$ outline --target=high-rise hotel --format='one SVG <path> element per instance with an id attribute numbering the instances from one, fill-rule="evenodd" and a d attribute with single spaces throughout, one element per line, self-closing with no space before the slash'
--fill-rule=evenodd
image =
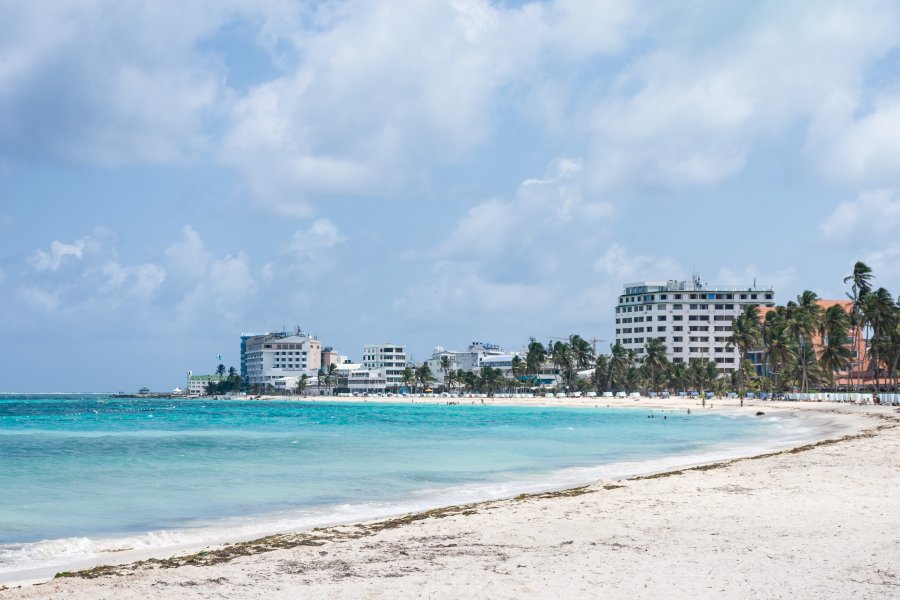
<path id="1" fill-rule="evenodd" d="M 660 339 L 666 346 L 669 360 L 674 363 L 715 362 L 720 373 L 731 373 L 739 367 L 740 356 L 737 348 L 728 348 L 728 340 L 732 334 L 732 321 L 749 304 L 765 307 L 775 306 L 773 287 L 764 288 L 756 286 L 716 287 L 705 285 L 696 274 L 692 281 L 644 281 L 626 284 L 615 309 L 616 342 L 628 349 L 634 350 L 639 358 L 645 354 L 645 344 L 654 338 Z"/>

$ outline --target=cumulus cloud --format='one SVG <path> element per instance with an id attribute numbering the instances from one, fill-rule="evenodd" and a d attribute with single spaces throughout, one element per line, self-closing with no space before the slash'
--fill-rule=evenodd
<path id="1" fill-rule="evenodd" d="M 180 274 L 190 278 L 196 278 L 204 276 L 208 271 L 209 265 L 212 260 L 212 255 L 205 247 L 198 232 L 190 225 L 185 225 L 182 230 L 182 239 L 171 244 L 164 252 L 165 256 L 169 259 L 173 269 Z"/>
<path id="2" fill-rule="evenodd" d="M 325 251 L 345 242 L 347 237 L 339 233 L 337 226 L 327 219 L 322 218 L 314 221 L 308 229 L 296 231 L 285 247 L 286 252 L 299 259 L 314 259 L 319 256 Z"/>
<path id="3" fill-rule="evenodd" d="M 124 266 L 115 261 L 110 261 L 101 266 L 101 273 L 108 279 L 100 286 L 99 291 L 105 294 L 120 293 L 146 302 L 158 290 L 165 280 L 165 270 L 157 264 L 149 263 L 133 266 Z"/>
<path id="4" fill-rule="evenodd" d="M 882 234 L 894 231 L 900 223 L 900 195 L 894 190 L 883 189 L 863 192 L 854 200 L 840 203 L 828 217 L 823 221 L 820 227 L 824 237 L 832 239 L 847 238 L 854 234 L 863 233 L 867 235 L 876 234 Z"/>
<path id="5" fill-rule="evenodd" d="M 49 252 L 39 249 L 28 259 L 36 271 L 58 270 L 63 263 L 63 259 L 67 256 L 70 256 L 77 260 L 81 260 L 83 255 L 87 238 L 68 244 L 56 240 L 52 241 L 50 247 Z"/>
<path id="6" fill-rule="evenodd" d="M 786 267 L 773 271 L 764 272 L 754 264 L 750 264 L 741 268 L 723 267 L 719 270 L 715 280 L 710 283 L 728 286 L 749 286 L 756 282 L 758 286 L 773 287 L 776 292 L 776 299 L 781 300 L 777 297 L 778 292 L 782 292 L 796 281 L 796 269 L 792 267 Z"/>
<path id="7" fill-rule="evenodd" d="M 676 261 L 670 258 L 647 255 L 633 254 L 622 244 L 617 242 L 609 246 L 605 252 L 593 262 L 594 270 L 598 273 L 616 278 L 622 283 L 637 280 L 666 280 L 679 277 L 677 276 L 685 271 Z"/>

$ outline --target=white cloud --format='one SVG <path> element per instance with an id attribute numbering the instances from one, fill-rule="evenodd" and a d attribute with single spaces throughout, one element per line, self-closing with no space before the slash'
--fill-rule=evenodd
<path id="1" fill-rule="evenodd" d="M 285 247 L 286 252 L 301 260 L 311 260 L 320 256 L 325 251 L 345 242 L 347 238 L 339 232 L 337 226 L 327 219 L 321 218 L 314 221 L 308 230 L 297 230 Z"/>
<path id="2" fill-rule="evenodd" d="M 647 255 L 633 255 L 620 243 L 613 243 L 602 255 L 595 260 L 593 265 L 596 272 L 612 277 L 618 280 L 620 284 L 636 280 L 668 280 L 685 271 L 674 259 Z"/>
<path id="3" fill-rule="evenodd" d="M 847 238 L 854 234 L 883 234 L 895 231 L 900 222 L 900 195 L 894 190 L 883 189 L 863 192 L 854 200 L 840 203 L 835 209 L 822 223 L 820 227 L 824 236 L 829 239 L 842 238 Z"/>
<path id="4" fill-rule="evenodd" d="M 189 278 L 198 278 L 207 274 L 212 258 L 211 253 L 207 251 L 197 231 L 190 225 L 185 225 L 182 230 L 182 239 L 168 246 L 164 253 L 171 263 L 176 272 Z"/>
<path id="5" fill-rule="evenodd" d="M 213 260 L 205 277 L 201 278 L 185 295 L 177 306 L 178 322 L 179 326 L 215 323 L 231 327 L 238 326 L 251 300 L 256 296 L 257 284 L 251 272 L 248 256 L 242 253 Z"/>
<path id="6" fill-rule="evenodd" d="M 882 281 L 894 279 L 895 285 L 900 277 L 900 242 L 892 242 L 882 249 L 868 252 L 863 261 L 871 267 L 875 276 Z M 899 285 L 893 286 L 885 286 L 893 292 L 897 294 Z"/>
<path id="7" fill-rule="evenodd" d="M 32 286 L 27 286 L 19 289 L 17 294 L 18 299 L 32 308 L 44 312 L 55 312 L 60 306 L 60 298 L 56 293 L 48 292 Z"/>
<path id="8" fill-rule="evenodd" d="M 101 266 L 101 273 L 108 279 L 100 286 L 99 291 L 103 294 L 113 294 L 118 293 L 145 302 L 158 290 L 165 280 L 165 270 L 157 264 L 149 263 L 127 267 L 122 265 L 115 261 L 110 261 Z"/>
<path id="9" fill-rule="evenodd" d="M 62 264 L 65 257 L 70 256 L 77 260 L 81 260 L 85 249 L 85 245 L 88 238 L 83 238 L 71 244 L 67 244 L 56 240 L 52 241 L 48 252 L 39 249 L 28 259 L 36 271 L 44 271 L 48 270 L 57 271 Z"/>
<path id="10" fill-rule="evenodd" d="M 785 267 L 772 272 L 762 272 L 755 264 L 750 264 L 738 269 L 727 267 L 723 267 L 719 270 L 715 280 L 709 283 L 727 286 L 751 286 L 755 281 L 758 286 L 775 288 L 776 300 L 782 301 L 778 293 L 784 293 L 785 289 L 795 282 L 796 270 L 792 267 Z"/>

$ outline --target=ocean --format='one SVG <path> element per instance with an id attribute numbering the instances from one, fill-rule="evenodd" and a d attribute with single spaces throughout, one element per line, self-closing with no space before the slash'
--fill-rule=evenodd
<path id="1" fill-rule="evenodd" d="M 16 580 L 89 562 L 118 552 L 195 546 L 308 527 L 380 517 L 439 506 L 545 490 L 730 455 L 781 440 L 803 437 L 802 425 L 781 417 L 739 417 L 641 409 L 482 406 L 411 403 L 181 400 L 157 398 L 125 399 L 99 395 L 75 396 L 0 396 L 0 581 Z"/>

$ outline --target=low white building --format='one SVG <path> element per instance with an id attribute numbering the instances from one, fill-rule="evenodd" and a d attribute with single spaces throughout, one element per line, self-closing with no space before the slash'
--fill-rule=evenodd
<path id="1" fill-rule="evenodd" d="M 202 395 L 206 394 L 206 388 L 209 383 L 219 383 L 227 378 L 216 374 L 196 375 L 189 371 L 187 379 L 186 392 L 189 395 Z"/>
<path id="2" fill-rule="evenodd" d="M 478 342 L 472 342 L 465 351 L 449 351 L 440 346 L 435 348 L 431 358 L 426 362 L 434 375 L 441 382 L 444 375 L 442 364 L 443 357 L 450 357 L 450 369 L 454 371 L 459 370 L 476 372 L 481 368 L 484 361 L 495 357 L 512 356 L 504 351 L 500 346 L 494 344 Z"/>

